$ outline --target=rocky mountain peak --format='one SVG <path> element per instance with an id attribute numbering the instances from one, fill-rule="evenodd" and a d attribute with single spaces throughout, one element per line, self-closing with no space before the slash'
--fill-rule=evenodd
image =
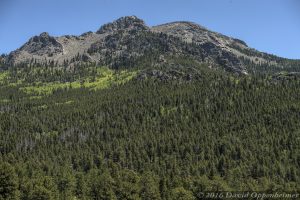
<path id="1" fill-rule="evenodd" d="M 40 35 L 40 37 L 46 37 L 44 38 L 49 37 L 50 37 L 49 33 L 47 32 L 42 32 Z"/>
<path id="2" fill-rule="evenodd" d="M 49 41 L 54 39 L 48 34 L 50 33 L 44 32 L 40 34 L 40 35 L 32 37 L 29 41 L 28 43 L 32 42 L 39 43 L 37 42 L 46 43 Z"/>
<path id="3" fill-rule="evenodd" d="M 149 29 L 146 25 L 144 21 L 135 16 L 124 16 L 126 17 L 122 17 L 111 23 L 106 24 L 101 27 L 97 32 L 99 34 L 106 33 L 110 33 L 115 31 L 124 29 L 131 30 L 145 30 Z"/>
<path id="4" fill-rule="evenodd" d="M 50 36 L 49 33 L 45 32 L 44 32 L 39 35 L 40 36 L 35 36 L 33 37 L 19 49 L 27 52 L 38 55 L 43 55 L 47 54 L 52 55 L 57 53 L 61 53 L 63 49 L 62 45 L 55 39 L 55 37 Z"/>

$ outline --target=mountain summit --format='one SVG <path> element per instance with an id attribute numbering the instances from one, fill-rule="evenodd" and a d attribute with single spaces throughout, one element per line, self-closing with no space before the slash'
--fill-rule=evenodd
<path id="1" fill-rule="evenodd" d="M 46 65 L 50 63 L 56 66 L 63 66 L 69 68 L 73 68 L 80 65 L 93 63 L 99 65 L 105 65 L 117 68 L 120 67 L 129 67 L 137 65 L 137 61 L 149 58 L 154 57 L 151 65 L 159 65 L 158 61 L 163 57 L 166 62 L 168 57 L 186 57 L 200 63 L 206 63 L 213 68 L 221 68 L 225 70 L 239 74 L 247 74 L 255 69 L 248 67 L 254 65 L 258 66 L 266 64 L 276 67 L 288 67 L 292 63 L 287 59 L 277 57 L 269 54 L 263 53 L 251 48 L 243 41 L 211 31 L 195 23 L 182 21 L 164 24 L 152 27 L 148 27 L 144 21 L 134 16 L 122 17 L 111 23 L 106 24 L 100 27 L 98 31 L 85 33 L 79 36 L 72 36 L 68 35 L 59 37 L 54 37 L 45 32 L 32 38 L 20 48 L 10 53 L 5 60 L 6 64 L 10 66 L 38 63 L 41 65 Z"/>
<path id="2" fill-rule="evenodd" d="M 140 19 L 135 16 L 125 16 L 127 17 L 122 17 L 115 21 L 114 22 L 103 25 L 96 33 L 99 34 L 107 33 L 111 33 L 118 30 L 134 30 L 139 31 L 146 30 L 150 29 L 146 26 L 144 21 Z"/>

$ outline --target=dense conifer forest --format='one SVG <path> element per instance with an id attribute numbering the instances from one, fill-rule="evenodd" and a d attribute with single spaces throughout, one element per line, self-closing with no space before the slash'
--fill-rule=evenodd
<path id="1" fill-rule="evenodd" d="M 144 200 L 161 199 L 200 199 L 200 193 L 206 191 L 300 191 L 300 79 L 295 76 L 285 78 L 284 73 L 278 78 L 267 74 L 246 76 L 239 76 L 199 65 L 196 78 L 189 80 L 183 78 L 166 80 L 153 77 L 139 79 L 136 73 L 140 69 L 124 70 L 113 70 L 102 67 L 88 66 L 69 73 L 47 67 L 32 68 L 28 67 L 14 68 L 0 72 L 0 199 L 20 199 L 24 200 L 51 199 L 140 199 Z"/>

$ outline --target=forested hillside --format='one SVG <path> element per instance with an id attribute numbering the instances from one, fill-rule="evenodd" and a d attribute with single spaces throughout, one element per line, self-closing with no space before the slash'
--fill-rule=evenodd
<path id="1" fill-rule="evenodd" d="M 173 68 L 158 67 L 154 70 L 140 72 L 141 68 L 121 69 L 115 70 L 104 67 L 88 66 L 69 72 L 47 67 L 34 67 L 13 68 L 0 72 L 0 199 L 155 199 L 200 199 L 200 191 L 300 191 L 300 185 L 300 82 L 298 77 L 281 74 L 279 78 L 267 75 L 239 76 L 219 70 L 214 70 L 192 61 L 176 61 L 181 64 Z"/>

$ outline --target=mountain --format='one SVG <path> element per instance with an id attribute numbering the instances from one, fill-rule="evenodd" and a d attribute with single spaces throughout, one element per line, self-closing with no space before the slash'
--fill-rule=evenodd
<path id="1" fill-rule="evenodd" d="M 76 199 L 113 199 L 168 200 L 222 199 L 225 190 L 227 199 L 236 197 L 234 191 L 239 191 L 239 195 L 270 196 L 276 194 L 296 197 L 300 190 L 300 100 L 300 68 L 299 60 L 290 60 L 259 52 L 249 47 L 242 41 L 213 32 L 192 22 L 176 22 L 150 27 L 136 17 L 124 17 L 99 28 L 95 33 L 88 32 L 78 36 L 53 37 L 46 33 L 35 36 L 17 50 L 0 57 L 0 199 L 32 200 L 39 199 L 65 200 Z"/>
<path id="2" fill-rule="evenodd" d="M 54 37 L 45 32 L 32 38 L 18 49 L 10 53 L 5 60 L 6 65 L 13 66 L 23 64 L 36 64 L 62 66 L 71 69 L 79 65 L 88 64 L 105 65 L 115 68 L 137 66 L 140 60 L 145 60 L 152 56 L 151 66 L 155 66 L 160 65 L 162 60 L 168 64 L 174 62 L 169 57 L 187 57 L 199 63 L 207 63 L 210 68 L 218 68 L 239 74 L 246 74 L 257 71 L 267 71 L 276 68 L 280 70 L 294 68 L 299 65 L 299 61 L 294 61 L 278 57 L 265 53 L 260 52 L 247 46 L 243 41 L 214 32 L 194 23 L 181 21 L 164 24 L 152 27 L 148 27 L 144 21 L 134 16 L 127 16 L 118 19 L 111 23 L 106 24 L 100 27 L 98 31 L 85 33 L 79 36 L 72 36 L 68 35 L 59 37 Z"/>

